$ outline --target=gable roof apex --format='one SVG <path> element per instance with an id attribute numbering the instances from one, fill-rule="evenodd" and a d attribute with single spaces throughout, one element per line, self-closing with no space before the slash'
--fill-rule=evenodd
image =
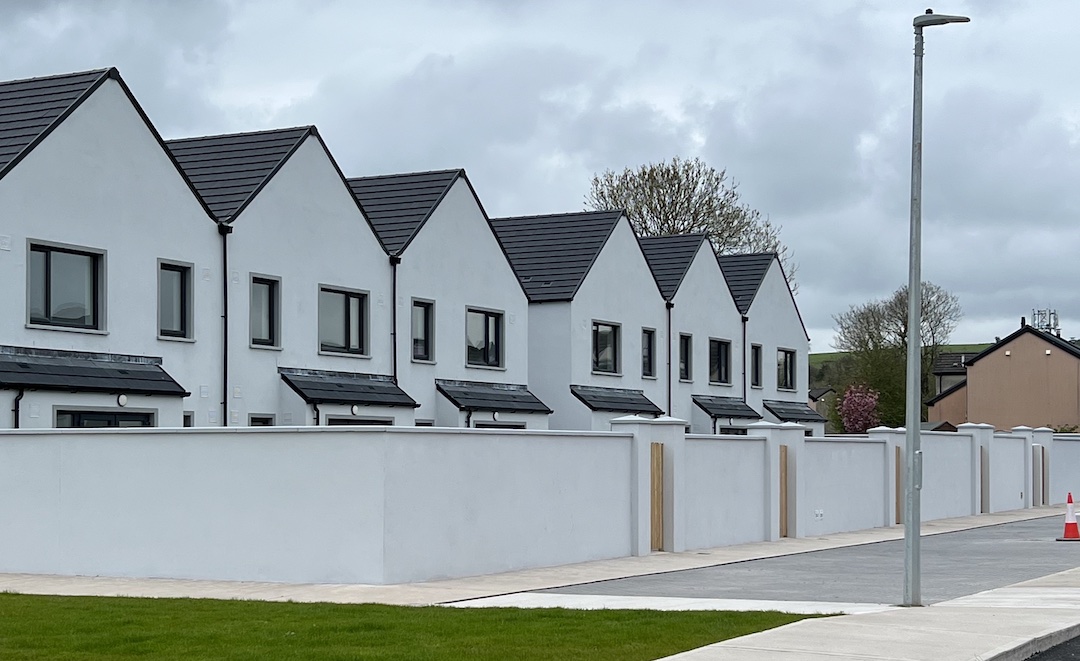
<path id="1" fill-rule="evenodd" d="M 1074 357 L 1080 359 L 1080 348 L 1068 341 L 1029 325 L 1025 325 L 966 361 L 965 365 L 969 367 L 985 357 L 995 352 L 1000 348 L 1024 334 L 1031 334 L 1044 341 L 1064 351 Z"/>
<path id="2" fill-rule="evenodd" d="M 345 180 L 351 192 L 368 219 L 388 254 L 399 256 L 405 251 L 459 178 L 467 178 L 463 168 L 391 174 L 349 178 Z"/>
<path id="3" fill-rule="evenodd" d="M 705 233 L 640 237 L 639 242 L 651 271 L 665 300 L 671 301 L 675 296 L 699 251 L 702 244 L 708 240 Z"/>

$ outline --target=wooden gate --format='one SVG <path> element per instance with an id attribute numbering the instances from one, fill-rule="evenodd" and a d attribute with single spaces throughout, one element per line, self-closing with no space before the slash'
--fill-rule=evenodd
<path id="1" fill-rule="evenodd" d="M 789 537 L 788 516 L 788 445 L 780 445 L 779 448 L 779 519 L 779 537 Z"/>
<path id="2" fill-rule="evenodd" d="M 651 443 L 651 549 L 655 552 L 663 549 L 663 453 L 663 443 Z"/>

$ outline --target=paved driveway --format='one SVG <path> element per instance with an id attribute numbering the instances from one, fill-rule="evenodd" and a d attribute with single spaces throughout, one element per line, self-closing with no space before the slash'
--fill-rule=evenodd
<path id="1" fill-rule="evenodd" d="M 720 566 L 599 582 L 546 591 L 561 594 L 652 596 L 728 599 L 788 600 L 896 604 L 903 600 L 903 540 L 755 560 Z M 1062 533 L 1063 518 L 1056 516 L 922 538 L 922 595 L 926 605 L 1020 582 L 1080 566 L 1080 544 L 1053 541 Z"/>

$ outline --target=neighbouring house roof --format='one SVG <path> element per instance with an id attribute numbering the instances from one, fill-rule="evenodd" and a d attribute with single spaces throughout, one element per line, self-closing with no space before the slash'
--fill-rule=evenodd
<path id="1" fill-rule="evenodd" d="M 1080 348 L 1064 339 L 1037 329 L 1031 326 L 1025 325 L 1017 330 L 966 361 L 967 367 L 995 352 L 1001 347 L 1011 342 L 1022 334 L 1029 333 L 1074 357 L 1080 359 Z"/>
<path id="2" fill-rule="evenodd" d="M 282 367 L 278 370 L 284 382 L 309 404 L 336 404 L 374 406 L 395 406 L 416 408 L 420 405 L 400 388 L 389 376 L 291 368 Z"/>
<path id="3" fill-rule="evenodd" d="M 634 390 L 586 386 L 570 385 L 571 392 L 589 408 L 594 411 L 606 411 L 628 413 L 644 413 L 656 415 L 661 415 L 664 411 L 647 398 L 641 390 Z"/>
<path id="4" fill-rule="evenodd" d="M 763 405 L 778 419 L 785 422 L 826 422 L 826 419 L 804 402 L 796 402 L 772 400 L 764 400 Z"/>
<path id="5" fill-rule="evenodd" d="M 947 421 L 930 421 L 920 423 L 920 431 L 937 431 L 956 432 L 957 430 L 956 426 Z"/>
<path id="6" fill-rule="evenodd" d="M 977 355 L 979 352 L 944 352 L 939 354 L 935 360 L 932 371 L 933 375 L 962 375 L 966 373 L 966 365 L 969 360 Z"/>
<path id="7" fill-rule="evenodd" d="M 190 394 L 161 367 L 161 358 L 65 351 L 3 346 L 0 350 L 0 388 L 81 392 L 102 392 L 106 393 L 186 397 Z"/>
<path id="8" fill-rule="evenodd" d="M 623 211 L 596 211 L 552 215 L 493 218 L 491 224 L 501 245 L 530 302 L 571 301 L 622 216 Z"/>
<path id="9" fill-rule="evenodd" d="M 717 256 L 722 271 L 737 308 L 741 314 L 746 315 L 750 308 L 769 268 L 776 257 L 776 253 L 753 253 L 749 254 L 727 254 Z"/>
<path id="10" fill-rule="evenodd" d="M 819 388 L 813 388 L 808 391 L 809 398 L 812 400 L 817 401 L 829 393 L 835 393 L 834 389 L 830 387 L 823 387 Z"/>
<path id="11" fill-rule="evenodd" d="M 436 379 L 436 389 L 461 411 L 488 411 L 522 413 L 536 413 L 549 414 L 553 412 L 524 385 L 466 381 L 444 380 Z"/>
<path id="12" fill-rule="evenodd" d="M 400 255 L 406 248 L 456 181 L 465 174 L 463 169 L 446 170 L 352 178 L 346 179 L 350 189 L 364 211 L 389 254 Z"/>
<path id="13" fill-rule="evenodd" d="M 708 238 L 703 234 L 689 234 L 654 237 L 644 237 L 639 240 L 642 250 L 663 297 L 669 301 L 673 299 L 701 246 Z"/>
<path id="14" fill-rule="evenodd" d="M 736 418 L 761 419 L 761 415 L 739 398 L 702 395 L 692 395 L 692 401 L 713 418 Z"/>
<path id="15" fill-rule="evenodd" d="M 216 220 L 220 222 L 231 222 L 236 218 L 296 150 L 306 137 L 316 133 L 313 125 L 291 128 L 245 133 L 186 138 L 166 141 L 165 145 L 188 177 Z"/>
<path id="16" fill-rule="evenodd" d="M 966 387 L 966 379 L 965 379 L 943 391 L 924 403 L 928 406 L 935 404 L 950 395 L 965 387 Z"/>

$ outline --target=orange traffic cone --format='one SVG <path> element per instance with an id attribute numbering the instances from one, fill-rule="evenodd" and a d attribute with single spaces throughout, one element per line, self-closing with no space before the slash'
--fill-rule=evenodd
<path id="1" fill-rule="evenodd" d="M 1067 508 L 1064 532 L 1063 537 L 1058 538 L 1057 541 L 1080 541 L 1080 529 L 1078 526 L 1071 492 L 1069 492 L 1067 499 Z"/>

